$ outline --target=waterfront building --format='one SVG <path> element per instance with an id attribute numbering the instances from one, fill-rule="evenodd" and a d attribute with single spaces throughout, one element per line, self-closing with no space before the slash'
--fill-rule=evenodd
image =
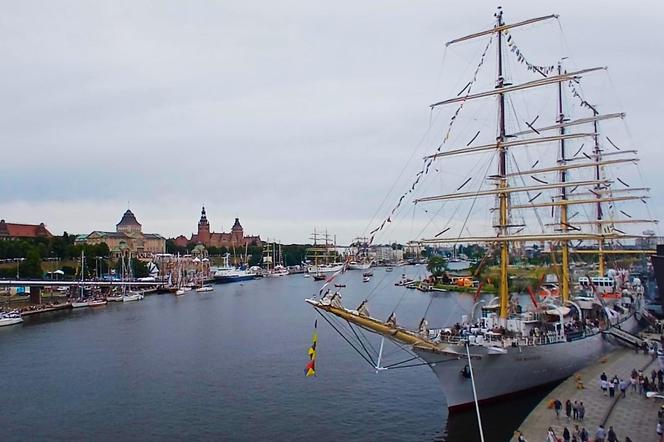
<path id="1" fill-rule="evenodd" d="M 166 248 L 165 243 L 166 241 L 164 237 L 155 233 L 142 233 L 142 226 L 137 220 L 132 211 L 128 209 L 123 215 L 114 232 L 96 230 L 86 235 L 79 235 L 76 239 L 76 244 L 87 244 L 94 245 L 102 243 L 106 243 L 113 254 L 118 255 L 122 250 L 126 250 L 137 256 L 147 256 L 158 253 L 164 253 Z"/>
<path id="2" fill-rule="evenodd" d="M 197 228 L 197 234 L 192 234 L 189 240 L 183 235 L 178 236 L 175 240 L 175 244 L 181 247 L 186 247 L 189 243 L 202 244 L 208 247 L 242 247 L 249 245 L 261 246 L 262 242 L 259 236 L 245 236 L 243 228 L 240 223 L 239 218 L 236 217 L 230 233 L 220 232 L 221 233 L 211 232 L 210 224 L 206 215 L 205 206 L 201 211 L 201 216 Z"/>
<path id="3" fill-rule="evenodd" d="M 32 238 L 49 238 L 53 236 L 47 229 L 45 223 L 35 224 L 29 224 L 7 223 L 3 218 L 0 222 L 0 240 L 8 240 Z"/>
<path id="4" fill-rule="evenodd" d="M 383 263 L 392 263 L 397 262 L 403 260 L 403 249 L 394 249 L 390 246 L 376 245 L 378 246 L 371 246 L 370 251 L 370 256 L 375 259 L 376 262 Z"/>

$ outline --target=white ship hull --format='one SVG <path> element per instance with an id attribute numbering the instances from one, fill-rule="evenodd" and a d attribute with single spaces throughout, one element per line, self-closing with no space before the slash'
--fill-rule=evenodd
<path id="1" fill-rule="evenodd" d="M 4 326 L 8 326 L 18 324 L 23 322 L 23 319 L 20 317 L 6 317 L 4 318 L 0 318 L 0 327 Z"/>
<path id="2" fill-rule="evenodd" d="M 125 302 L 129 302 L 142 300 L 144 297 L 142 294 L 138 293 L 134 293 L 127 295 L 123 296 L 122 301 Z"/>
<path id="3" fill-rule="evenodd" d="M 337 272 L 343 268 L 344 264 L 333 264 L 331 265 L 311 265 L 307 266 L 307 270 L 310 274 L 333 273 Z"/>
<path id="4" fill-rule="evenodd" d="M 470 345 L 470 353 L 481 357 L 472 359 L 472 364 L 478 398 L 479 402 L 489 402 L 495 399 L 541 386 L 567 378 L 579 370 L 595 362 L 601 357 L 619 345 L 614 339 L 601 333 L 574 341 L 535 346 L 509 347 L 505 354 L 488 354 L 488 348 L 483 346 Z M 468 362 L 465 346 L 459 345 L 449 348 L 461 355 L 456 357 L 413 348 L 416 354 L 430 364 L 440 383 L 450 412 L 457 411 L 474 406 L 474 402 L 471 380 L 461 374 Z M 634 333 L 642 328 L 632 314 L 620 324 L 623 330 Z"/>
<path id="5" fill-rule="evenodd" d="M 79 308 L 88 307 L 89 305 L 87 301 L 77 301 L 71 303 L 72 308 Z"/>
<path id="6" fill-rule="evenodd" d="M 371 262 L 361 263 L 356 263 L 352 262 L 348 264 L 348 268 L 352 270 L 366 270 L 370 268 L 373 262 L 372 260 Z"/>

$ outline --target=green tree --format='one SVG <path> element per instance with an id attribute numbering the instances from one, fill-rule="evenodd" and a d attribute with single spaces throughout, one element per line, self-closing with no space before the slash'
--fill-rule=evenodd
<path id="1" fill-rule="evenodd" d="M 441 276 L 445 269 L 445 261 L 443 257 L 436 255 L 429 257 L 427 265 L 427 270 L 435 276 Z"/>
<path id="2" fill-rule="evenodd" d="M 31 247 L 27 252 L 25 260 L 20 263 L 20 278 L 43 278 L 43 273 L 41 265 L 42 261 L 40 253 L 38 247 Z"/>

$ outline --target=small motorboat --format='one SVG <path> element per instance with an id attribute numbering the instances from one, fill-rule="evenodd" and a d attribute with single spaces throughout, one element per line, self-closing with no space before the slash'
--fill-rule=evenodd
<path id="1" fill-rule="evenodd" d="M 363 282 L 365 282 L 365 283 L 370 281 L 371 277 L 367 276 L 364 276 L 363 278 Z"/>
<path id="2" fill-rule="evenodd" d="M 18 324 L 23 322 L 21 315 L 18 311 L 13 311 L 9 312 L 0 313 L 0 326 L 8 326 Z"/>
<path id="3" fill-rule="evenodd" d="M 314 280 L 317 281 L 321 281 L 326 279 L 326 276 L 323 274 L 314 274 L 313 277 Z"/>
<path id="4" fill-rule="evenodd" d="M 122 301 L 125 302 L 139 301 L 143 299 L 144 295 L 138 292 L 133 292 L 129 291 L 131 292 L 127 292 L 127 294 L 122 297 Z"/>
<path id="5" fill-rule="evenodd" d="M 373 272 L 372 271 L 368 271 L 363 273 L 363 277 L 371 277 L 373 276 Z"/>
<path id="6" fill-rule="evenodd" d="M 387 272 L 391 272 L 393 271 L 393 267 L 391 266 L 387 266 L 389 267 L 386 267 L 385 271 Z"/>
<path id="7" fill-rule="evenodd" d="M 214 290 L 214 288 L 210 285 L 205 285 L 195 289 L 195 291 L 199 293 L 202 292 L 209 292 Z"/>
<path id="8" fill-rule="evenodd" d="M 334 286 L 337 288 L 344 288 L 347 286 L 344 284 L 335 284 Z"/>
<path id="9" fill-rule="evenodd" d="M 185 295 L 186 291 L 184 289 L 180 288 L 176 290 L 175 293 L 176 296 L 180 296 Z"/>

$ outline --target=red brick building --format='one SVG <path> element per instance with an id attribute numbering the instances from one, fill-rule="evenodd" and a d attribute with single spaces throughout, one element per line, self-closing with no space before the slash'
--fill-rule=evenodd
<path id="1" fill-rule="evenodd" d="M 0 221 L 0 239 L 12 239 L 35 238 L 49 238 L 53 236 L 46 228 L 45 224 L 41 223 L 37 225 L 29 224 L 6 223 L 4 219 Z"/>
<path id="2" fill-rule="evenodd" d="M 183 235 L 178 236 L 175 240 L 175 244 L 182 247 L 186 247 L 190 243 L 202 244 L 208 247 L 243 247 L 246 245 L 256 245 L 260 246 L 262 244 L 260 236 L 245 236 L 243 229 L 237 217 L 229 233 L 219 233 L 211 232 L 209 221 L 207 220 L 205 208 L 203 207 L 201 213 L 201 217 L 198 223 L 198 229 L 196 234 L 192 234 L 189 240 Z"/>

